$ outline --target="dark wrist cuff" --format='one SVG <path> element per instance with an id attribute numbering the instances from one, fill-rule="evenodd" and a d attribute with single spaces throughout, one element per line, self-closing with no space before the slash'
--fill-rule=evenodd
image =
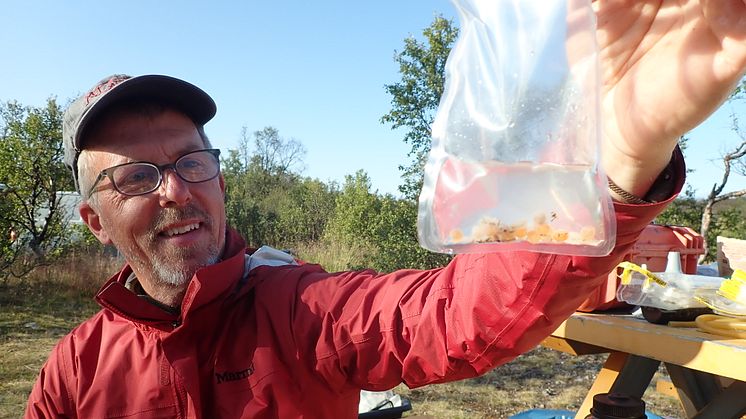
<path id="1" fill-rule="evenodd" d="M 668 164 L 658 176 L 644 197 L 639 197 L 628 192 L 622 189 L 618 186 L 610 179 L 608 179 L 608 185 L 610 190 L 614 192 L 621 198 L 620 202 L 628 204 L 636 204 L 638 205 L 649 204 L 663 201 L 669 198 L 673 194 L 676 187 L 675 176 L 677 166 L 683 162 L 683 155 L 678 145 L 677 145 L 674 150 Z"/>

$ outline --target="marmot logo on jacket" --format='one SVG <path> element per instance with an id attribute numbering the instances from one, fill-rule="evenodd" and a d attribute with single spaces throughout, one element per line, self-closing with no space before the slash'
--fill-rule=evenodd
<path id="1" fill-rule="evenodd" d="M 249 367 L 243 370 L 235 371 L 216 372 L 215 375 L 217 380 L 217 384 L 219 384 L 230 381 L 235 381 L 247 378 L 254 373 L 254 366 L 252 363 Z"/>

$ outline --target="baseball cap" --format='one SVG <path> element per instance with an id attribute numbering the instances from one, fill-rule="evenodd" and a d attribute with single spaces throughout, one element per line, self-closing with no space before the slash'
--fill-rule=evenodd
<path id="1" fill-rule="evenodd" d="M 203 125 L 213 118 L 216 113 L 216 104 L 208 94 L 196 86 L 180 79 L 164 75 L 143 75 L 134 77 L 122 74 L 116 74 L 103 79 L 87 92 L 72 102 L 65 112 L 63 123 L 63 135 L 64 163 L 71 169 L 76 189 L 80 192 L 77 169 L 77 161 L 80 153 L 86 145 L 82 143 L 86 128 L 109 107 L 122 101 L 137 99 L 151 99 L 156 102 L 172 105 L 187 115 L 198 125 Z"/>

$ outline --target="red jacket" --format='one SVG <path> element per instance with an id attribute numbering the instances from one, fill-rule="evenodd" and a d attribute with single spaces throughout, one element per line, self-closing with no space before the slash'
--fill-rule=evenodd
<path id="1" fill-rule="evenodd" d="M 403 270 L 384 275 L 369 271 L 327 273 L 317 265 L 258 266 L 244 279 L 244 242 L 231 231 L 225 261 L 198 271 L 188 287 L 179 315 L 170 315 L 127 290 L 123 284 L 131 271 L 128 266 L 107 282 L 96 297 L 103 309 L 63 338 L 53 350 L 29 398 L 26 417 L 203 417 L 356 418 L 360 389 L 385 390 L 404 382 L 411 387 L 478 376 L 534 347 L 572 313 L 624 255 L 645 227 L 666 203 L 639 206 L 617 205 L 618 236 L 616 248 L 609 257 L 596 258 L 527 253 L 458 255 L 447 267 L 427 271 Z M 683 180 L 683 165 L 677 169 L 679 191 Z"/>

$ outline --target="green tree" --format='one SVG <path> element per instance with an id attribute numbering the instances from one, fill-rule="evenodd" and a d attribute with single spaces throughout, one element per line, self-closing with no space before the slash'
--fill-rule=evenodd
<path id="1" fill-rule="evenodd" d="M 737 113 L 733 110 L 730 115 L 731 121 L 731 130 L 742 140 L 722 157 L 723 170 L 721 178 L 713 185 L 704 200 L 700 228 L 700 234 L 706 238 L 708 244 L 706 253 L 700 258 L 700 262 L 713 258 L 715 254 L 712 250 L 716 244 L 716 233 L 723 231 L 738 231 L 738 225 L 728 226 L 723 225 L 728 220 L 736 221 L 736 218 L 728 217 L 731 212 L 721 212 L 723 219 L 719 220 L 714 219 L 717 206 L 724 202 L 746 196 L 746 189 L 726 191 L 726 187 L 732 174 L 746 176 L 746 135 L 744 129 Z M 738 102 L 742 104 L 746 103 L 744 92 L 746 85 L 746 79 L 743 78 L 729 98 L 727 103 L 734 104 Z"/>
<path id="2" fill-rule="evenodd" d="M 357 268 L 370 267 L 371 255 L 380 251 L 375 240 L 375 221 L 381 209 L 381 203 L 378 195 L 371 191 L 371 180 L 365 171 L 360 170 L 353 175 L 346 175 L 341 191 L 336 200 L 334 213 L 329 221 L 325 234 L 325 240 L 338 242 L 351 247 L 359 247 L 367 249 L 369 254 L 364 261 L 359 261 L 360 266 L 351 266 L 347 268 Z"/>
<path id="3" fill-rule="evenodd" d="M 693 190 L 688 189 L 684 194 L 675 200 L 656 218 L 655 223 L 663 225 L 672 225 L 689 227 L 697 231 L 700 231 L 703 202 L 697 199 L 693 196 Z"/>
<path id="4" fill-rule="evenodd" d="M 231 150 L 223 163 L 227 189 L 226 208 L 228 220 L 246 239 L 250 245 L 257 246 L 268 244 L 276 245 L 273 241 L 277 216 L 273 208 L 268 207 L 267 199 L 274 190 L 281 187 L 291 174 L 275 168 L 274 157 L 282 151 L 271 147 L 281 148 L 283 142 L 277 130 L 270 127 L 249 134 L 244 126 L 237 150 Z M 252 145 L 255 151 L 251 151 Z"/>
<path id="5" fill-rule="evenodd" d="M 398 199 L 390 195 L 382 196 L 372 191 L 370 179 L 364 171 L 360 170 L 352 176 L 348 175 L 337 199 L 334 214 L 329 221 L 323 239 L 326 248 L 333 249 L 343 248 L 353 250 L 354 254 L 344 253 L 345 265 L 334 267 L 338 269 L 355 269 L 370 268 L 383 272 L 389 272 L 397 269 L 408 268 L 426 269 L 444 265 L 451 257 L 430 252 L 419 246 L 416 229 L 417 205 L 410 199 Z"/>
<path id="6" fill-rule="evenodd" d="M 683 195 L 675 200 L 656 218 L 656 223 L 661 224 L 687 226 L 699 232 L 705 239 L 705 253 L 700 259 L 700 263 L 714 260 L 716 254 L 717 236 L 723 236 L 742 239 L 746 238 L 746 224 L 743 210 L 738 206 L 729 206 L 729 204 L 741 200 L 746 194 L 746 189 L 726 191 L 728 183 L 733 175 L 746 175 L 746 137 L 736 112 L 731 112 L 731 129 L 742 140 L 722 156 L 723 171 L 721 176 L 712 187 L 704 199 L 694 199 L 695 191 L 688 187 Z M 746 84 L 745 78 L 734 91 L 730 97 L 727 103 L 733 103 L 744 100 L 744 88 Z M 685 154 L 688 139 L 683 136 L 680 140 L 680 145 Z"/>
<path id="7" fill-rule="evenodd" d="M 335 199 L 339 192 L 334 184 L 326 184 L 316 179 L 305 178 L 290 185 L 286 191 L 278 190 L 274 192 L 279 195 L 277 202 L 277 210 L 279 215 L 278 226 L 281 236 L 281 241 L 285 247 L 293 248 L 302 243 L 315 242 L 321 239 L 329 218 L 335 209 Z"/>
<path id="8" fill-rule="evenodd" d="M 714 208 L 711 218 L 711 223 L 707 229 L 703 230 L 701 224 L 706 203 L 706 199 L 695 199 L 692 189 L 688 189 L 683 196 L 676 199 L 656 218 L 655 223 L 663 225 L 685 226 L 704 234 L 706 252 L 700 263 L 714 261 L 717 253 L 717 236 L 722 236 L 741 239 L 746 239 L 746 212 L 744 208 L 746 204 L 742 198 L 725 201 Z"/>
<path id="9" fill-rule="evenodd" d="M 18 240 L 11 246 L 13 252 L 7 252 L 8 246 L 3 246 L 2 274 L 21 276 L 39 264 L 46 262 L 61 251 L 69 240 L 66 231 L 65 209 L 61 207 L 60 191 L 72 190 L 71 178 L 62 161 L 63 154 L 61 137 L 62 111 L 55 99 L 50 98 L 44 107 L 27 107 L 11 101 L 0 105 L 0 184 L 4 185 L 2 196 L 2 212 L 0 216 L 0 225 L 3 241 L 7 240 L 9 229 L 15 231 Z M 31 250 L 31 257 L 24 257 L 21 264 L 15 259 L 26 249 Z"/>
<path id="10" fill-rule="evenodd" d="M 281 138 L 278 130 L 271 126 L 250 134 L 244 127 L 238 149 L 229 150 L 227 157 L 222 161 L 227 190 L 226 209 L 229 224 L 238 230 L 252 246 L 269 245 L 281 248 L 294 247 L 299 243 L 318 240 L 334 207 L 336 191 L 334 185 L 326 185 L 317 180 L 303 178 L 298 172 L 302 168 L 305 149 L 298 140 Z"/>
<path id="11" fill-rule="evenodd" d="M 429 269 L 445 265 L 450 260 L 451 256 L 428 251 L 420 246 L 418 241 L 416 224 L 417 216 L 417 205 L 414 201 L 407 199 L 397 199 L 390 195 L 381 198 L 381 207 L 376 220 L 375 238 L 380 250 L 374 256 L 372 263 L 379 271 L 388 272 L 401 268 L 418 269 Z"/>
<path id="12" fill-rule="evenodd" d="M 306 149 L 298 140 L 291 138 L 287 139 L 280 136 L 278 130 L 273 127 L 265 127 L 263 130 L 253 132 L 255 152 L 251 157 L 251 161 L 265 172 L 271 175 L 280 175 L 294 173 L 299 173 L 303 167 L 303 159 L 306 153 Z M 246 138 L 246 128 L 243 129 L 242 137 Z"/>
<path id="13" fill-rule="evenodd" d="M 431 125 L 444 89 L 446 60 L 458 34 L 458 30 L 451 21 L 437 16 L 433 23 L 422 32 L 426 42 L 421 42 L 413 37 L 405 39 L 403 52 L 396 53 L 394 59 L 399 64 L 400 82 L 385 86 L 386 91 L 392 96 L 392 110 L 381 118 L 381 122 L 391 124 L 392 129 L 407 128 L 404 141 L 412 147 L 408 154 L 412 161 L 408 166 L 400 166 L 404 183 L 398 188 L 405 196 L 415 201 L 422 187 L 423 169 L 431 144 Z"/>

